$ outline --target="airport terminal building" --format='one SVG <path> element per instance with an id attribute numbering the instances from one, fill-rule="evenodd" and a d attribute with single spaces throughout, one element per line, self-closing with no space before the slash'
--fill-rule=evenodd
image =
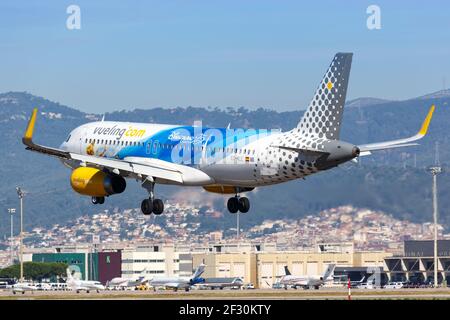
<path id="1" fill-rule="evenodd" d="M 385 269 L 391 281 L 403 281 L 422 282 L 434 278 L 434 242 L 431 240 L 426 240 L 422 241 L 404 241 L 404 251 L 402 255 L 397 255 L 385 258 Z M 442 283 L 445 278 L 447 284 L 450 280 L 450 240 L 438 240 L 438 282 Z"/>
<path id="2" fill-rule="evenodd" d="M 385 259 L 392 255 L 388 252 L 365 252 L 355 251 L 352 243 L 324 244 L 318 244 L 314 249 L 302 251 L 292 251 L 278 250 L 275 243 L 215 243 L 207 246 L 195 246 L 168 244 L 141 244 L 114 248 L 111 244 L 108 248 L 94 247 L 88 245 L 82 246 L 54 248 L 42 253 L 35 249 L 28 253 L 28 260 L 38 262 L 64 262 L 70 265 L 71 269 L 79 272 L 79 278 L 87 280 L 97 280 L 105 284 L 114 277 L 135 278 L 144 275 L 148 278 L 163 276 L 191 276 L 194 269 L 201 263 L 207 264 L 202 278 L 240 278 L 245 283 L 251 283 L 258 288 L 267 288 L 278 282 L 285 273 L 284 266 L 288 266 L 292 274 L 299 275 L 322 275 L 329 264 L 335 264 L 341 267 L 358 267 L 362 268 L 375 267 L 383 268 Z"/>
<path id="3" fill-rule="evenodd" d="M 252 283 L 258 288 L 268 288 L 279 281 L 285 274 L 284 266 L 287 266 L 293 275 L 322 275 L 325 271 L 329 264 L 335 264 L 339 266 L 354 267 L 377 267 L 382 268 L 384 263 L 385 258 L 391 255 L 390 253 L 378 252 L 360 252 L 354 251 L 352 244 L 345 243 L 343 244 L 319 244 L 314 251 L 280 251 L 273 248 L 270 250 L 256 250 L 256 247 L 246 248 L 251 250 L 241 250 L 237 252 L 224 250 L 220 246 L 220 251 L 200 253 L 194 253 L 192 256 L 194 266 L 204 262 L 207 266 L 205 270 L 204 277 L 238 277 L 244 280 L 245 283 Z"/>

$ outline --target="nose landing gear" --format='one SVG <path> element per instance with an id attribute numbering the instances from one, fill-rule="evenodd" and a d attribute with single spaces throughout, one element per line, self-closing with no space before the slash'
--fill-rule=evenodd
<path id="1" fill-rule="evenodd" d="M 91 200 L 92 204 L 103 204 L 105 201 L 105 197 L 92 197 Z"/>

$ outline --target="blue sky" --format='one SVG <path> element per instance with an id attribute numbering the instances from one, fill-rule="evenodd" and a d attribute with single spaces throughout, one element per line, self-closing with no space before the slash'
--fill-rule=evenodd
<path id="1" fill-rule="evenodd" d="M 0 6 L 0 91 L 26 91 L 85 111 L 104 112 L 123 109 L 179 106 L 266 107 L 278 110 L 293 110 L 306 107 L 316 87 L 335 52 L 344 51 L 355 52 L 347 99 L 365 96 L 393 99 L 406 99 L 442 89 L 444 76 L 450 85 L 450 1 L 338 1 L 324 0 L 317 2 L 248 0 L 232 1 L 93 1 L 36 1 L 23 1 L 1 1 Z M 369 30 L 366 26 L 366 7 L 376 3 L 381 9 L 381 30 Z M 81 30 L 66 29 L 67 8 L 71 3 L 81 7 Z"/>

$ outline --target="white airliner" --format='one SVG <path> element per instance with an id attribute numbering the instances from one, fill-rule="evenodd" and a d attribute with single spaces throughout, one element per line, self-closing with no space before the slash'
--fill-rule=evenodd
<path id="1" fill-rule="evenodd" d="M 289 270 L 287 266 L 285 266 L 285 275 L 281 278 L 280 283 L 282 285 L 287 289 L 289 285 L 290 286 L 295 288 L 299 287 L 303 287 L 304 289 L 313 288 L 317 289 L 328 281 L 332 281 L 333 279 L 332 275 L 333 275 L 336 265 L 334 264 L 329 264 L 323 275 L 304 276 L 300 276 L 292 275 Z"/>
<path id="2" fill-rule="evenodd" d="M 307 109 L 296 127 L 286 132 L 256 129 L 206 128 L 198 124 L 191 126 L 105 121 L 88 123 L 75 128 L 59 148 L 52 148 L 33 143 L 32 137 L 38 112 L 34 109 L 22 141 L 29 150 L 57 157 L 72 170 L 70 181 L 73 189 L 80 194 L 92 197 L 92 204 L 103 204 L 106 197 L 124 192 L 126 185 L 125 178 L 136 179 L 149 192 L 149 198 L 142 201 L 141 208 L 144 214 L 161 214 L 164 209 L 163 201 L 155 197 L 154 184 L 167 184 L 185 186 L 200 186 L 210 192 L 234 195 L 228 200 L 227 208 L 232 213 L 249 211 L 250 205 L 248 197 L 241 197 L 241 193 L 260 187 L 286 182 L 336 167 L 341 164 L 368 155 L 373 151 L 416 145 L 415 141 L 425 136 L 434 110 L 434 104 L 430 109 L 418 133 L 408 138 L 376 143 L 357 145 L 339 139 L 352 59 L 352 53 L 337 53 L 325 73 Z"/>
<path id="3" fill-rule="evenodd" d="M 146 276 L 145 276 L 147 269 L 144 269 L 139 277 L 134 279 L 119 277 L 113 278 L 112 280 L 108 281 L 106 287 L 111 288 L 118 288 L 124 290 L 127 288 L 134 288 L 147 282 Z"/>
<path id="4" fill-rule="evenodd" d="M 200 264 L 195 271 L 191 277 L 154 277 L 148 284 L 156 290 L 157 288 L 162 287 L 168 289 L 172 289 L 176 291 L 179 289 L 184 289 L 185 291 L 189 291 L 191 287 L 197 284 L 203 283 L 204 279 L 200 277 L 203 273 L 206 267 L 204 264 Z"/>
<path id="5" fill-rule="evenodd" d="M 84 280 L 80 280 L 73 277 L 71 270 L 69 268 L 65 271 L 67 271 L 67 280 L 66 282 L 69 288 L 78 293 L 81 291 L 86 291 L 86 293 L 88 293 L 92 290 L 93 291 L 97 291 L 97 294 L 100 290 L 104 290 L 106 288 L 98 281 Z"/>

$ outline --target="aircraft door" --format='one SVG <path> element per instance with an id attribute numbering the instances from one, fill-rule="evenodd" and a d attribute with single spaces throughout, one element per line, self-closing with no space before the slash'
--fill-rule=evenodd
<path id="1" fill-rule="evenodd" d="M 150 141 L 147 141 L 145 151 L 146 149 L 145 153 L 148 155 L 152 154 L 151 153 L 152 147 L 152 140 L 148 140 Z"/>

